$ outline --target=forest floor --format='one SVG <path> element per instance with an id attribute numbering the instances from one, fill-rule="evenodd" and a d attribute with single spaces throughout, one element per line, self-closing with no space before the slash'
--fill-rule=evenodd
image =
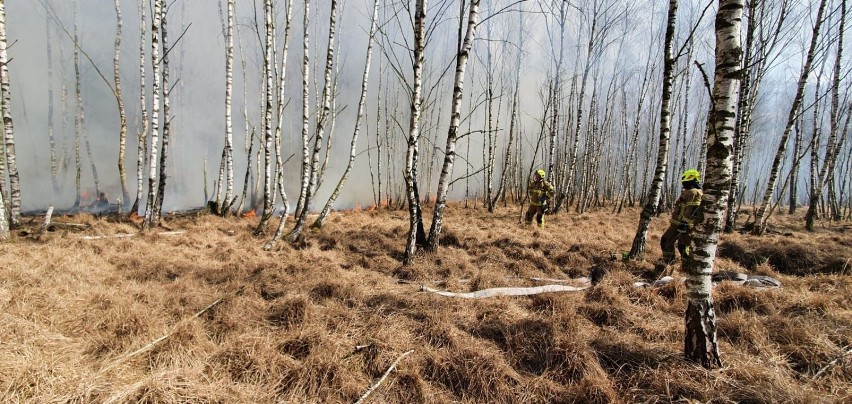
<path id="1" fill-rule="evenodd" d="M 819 223 L 817 232 L 804 232 L 801 216 L 774 216 L 774 233 L 759 238 L 737 233 L 723 235 L 716 269 L 772 276 L 784 283 L 780 289 L 760 289 L 724 282 L 714 288 L 722 369 L 708 371 L 682 358 L 686 286 L 675 282 L 658 289 L 633 286 L 660 256 L 659 236 L 667 224 L 664 216 L 653 220 L 646 261 L 622 263 L 619 256 L 629 248 L 639 215 L 638 209 L 614 216 L 609 210 L 548 216 L 545 229 L 518 225 L 518 208 L 501 208 L 494 214 L 453 205 L 448 209 L 442 246 L 437 254 L 420 256 L 411 267 L 399 263 L 408 226 L 406 211 L 336 211 L 321 231 L 311 231 L 300 245 L 281 243 L 271 252 L 261 250 L 265 240 L 251 236 L 257 218 L 221 218 L 208 215 L 166 216 L 162 227 L 135 237 L 82 238 L 138 233 L 138 223 L 84 215 L 54 218 L 55 226 L 38 240 L 19 229 L 12 241 L 0 244 L 0 402 L 257 402 L 354 402 L 403 354 L 413 349 L 368 399 L 375 403 L 734 402 L 852 402 L 852 355 L 848 355 L 852 340 L 852 225 Z M 420 285 L 453 292 L 468 292 L 494 287 L 543 285 L 532 278 L 570 279 L 586 276 L 594 266 L 610 270 L 603 282 L 582 291 L 466 300 L 421 291 Z"/>

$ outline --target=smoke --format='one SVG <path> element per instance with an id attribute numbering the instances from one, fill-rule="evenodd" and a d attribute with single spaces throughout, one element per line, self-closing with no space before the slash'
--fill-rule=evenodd
<path id="1" fill-rule="evenodd" d="M 563 96 L 568 97 L 572 78 L 581 77 L 585 61 L 590 61 L 589 88 L 580 106 L 588 114 L 593 93 L 602 104 L 610 87 L 625 94 L 625 104 L 613 103 L 612 116 L 634 116 L 641 81 L 648 61 L 659 65 L 665 9 L 654 1 L 584 1 L 567 8 L 566 30 L 561 33 L 552 11 L 560 2 L 541 1 L 516 3 L 509 1 L 484 2 L 466 80 L 462 132 L 474 131 L 459 142 L 455 178 L 482 168 L 488 114 L 483 102 L 488 76 L 497 93 L 493 110 L 498 168 L 505 152 L 519 51 L 521 55 L 519 94 L 524 167 L 544 163 L 540 154 L 532 155 L 542 127 L 547 81 L 554 74 L 560 35 L 564 35 Z M 84 134 L 89 139 L 102 190 L 113 200 L 121 194 L 117 167 L 119 120 L 112 88 L 112 63 L 116 24 L 112 0 L 45 0 L 55 11 L 56 22 L 50 20 L 41 0 L 7 3 L 7 23 L 13 98 L 12 104 L 24 209 L 70 206 L 74 202 L 75 117 L 73 43 L 59 25 L 73 32 L 76 1 L 81 47 L 95 64 L 81 56 L 82 92 L 85 120 Z M 170 4 L 168 15 L 172 87 L 172 144 L 164 209 L 199 207 L 212 198 L 224 143 L 225 52 L 220 1 L 178 0 Z M 410 102 L 407 87 L 411 79 L 411 16 L 405 3 L 383 2 L 379 19 L 382 29 L 374 52 L 367 110 L 354 170 L 337 203 L 338 207 L 373 203 L 375 178 L 390 168 L 395 190 L 401 187 Z M 421 147 L 421 195 L 435 188 L 446 139 L 459 14 L 458 1 L 431 1 L 428 17 L 431 30 L 428 39 L 424 85 L 426 99 Z M 347 0 L 338 23 L 338 50 L 335 76 L 337 118 L 328 169 L 312 209 L 320 209 L 345 168 L 354 125 L 366 48 L 372 0 Z M 235 192 L 241 192 L 247 161 L 245 136 L 261 136 L 262 1 L 237 1 L 238 35 L 235 52 L 233 119 L 235 155 Z M 286 190 L 292 201 L 298 196 L 301 158 L 302 1 L 294 3 L 288 60 L 282 153 L 285 164 Z M 128 115 L 126 167 L 131 201 L 136 194 L 136 144 L 141 125 L 139 121 L 139 0 L 121 0 L 123 27 L 121 54 L 122 91 Z M 313 132 L 327 44 L 329 12 L 327 2 L 311 2 L 311 127 Z M 679 19 L 679 43 L 696 23 L 694 57 L 708 67 L 713 67 L 712 8 L 702 15 L 703 6 L 684 4 Z M 694 110 L 675 118 L 674 126 L 689 126 L 689 164 L 695 163 L 708 105 L 706 92 L 696 74 L 689 94 L 678 88 L 680 97 L 692 97 Z M 57 190 L 52 183 L 48 129 L 48 41 L 52 46 L 53 118 L 59 169 Z M 654 143 L 659 102 L 647 100 L 642 112 L 639 161 L 650 161 L 640 154 Z M 591 59 L 586 45 L 592 28 L 591 6 L 606 3 L 600 19 L 619 15 L 603 35 L 597 25 L 599 49 Z M 84 143 L 81 143 L 83 191 L 94 192 L 94 181 Z M 276 1 L 276 53 L 280 59 L 284 28 L 284 1 Z M 376 131 L 382 132 L 383 157 L 389 144 L 396 145 L 380 173 L 376 172 Z M 626 153 L 622 139 L 631 128 L 616 126 L 611 136 L 615 153 Z M 482 174 L 469 178 L 475 194 L 483 188 Z M 650 93 L 657 99 L 660 68 L 656 68 Z M 463 182 L 457 182 L 449 197 L 464 197 Z M 577 107 L 564 100 L 563 118 Z M 149 54 L 145 73 L 150 93 L 151 75 Z M 381 74 L 384 88 L 379 104 L 378 83 Z M 150 31 L 143 47 L 150 53 Z M 786 92 L 770 103 L 787 98 Z M 589 123 L 581 122 L 580 135 Z M 580 148 L 592 147 L 583 140 Z M 63 104 L 63 87 L 68 93 Z"/>

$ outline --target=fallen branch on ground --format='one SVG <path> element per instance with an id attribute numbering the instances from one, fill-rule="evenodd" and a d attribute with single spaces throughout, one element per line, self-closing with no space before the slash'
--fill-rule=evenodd
<path id="1" fill-rule="evenodd" d="M 848 345 L 842 349 L 845 351 L 839 356 L 830 362 L 822 368 L 813 376 L 813 381 L 819 377 L 826 371 L 831 367 L 837 363 L 852 352 L 850 345 Z"/>
<path id="2" fill-rule="evenodd" d="M 485 289 L 473 292 L 463 293 L 458 293 L 443 291 L 431 288 L 425 285 L 421 285 L 421 291 L 429 292 L 437 294 L 441 296 L 449 297 L 472 298 L 484 298 L 500 296 L 519 296 L 532 295 L 551 292 L 574 292 L 584 290 L 589 286 L 578 287 L 563 285 L 546 285 L 535 287 L 505 287 Z"/>
<path id="3" fill-rule="evenodd" d="M 43 224 L 42 225 L 36 235 L 36 239 L 39 239 L 42 235 L 43 233 L 47 231 L 51 221 L 54 210 L 54 206 L 49 206 L 49 207 L 46 212 Z"/>
<path id="4" fill-rule="evenodd" d="M 79 239 L 86 240 L 114 239 L 119 238 L 128 238 L 138 236 L 143 233 L 134 233 L 132 234 L 120 234 L 105 236 L 84 236 Z M 186 231 L 169 231 L 167 232 L 155 233 L 156 235 L 161 236 L 168 236 L 181 235 L 186 233 Z"/>
<path id="5" fill-rule="evenodd" d="M 216 305 L 223 301 L 224 297 L 221 297 L 215 301 L 194 314 L 194 315 L 181 321 L 174 326 L 170 332 L 158 338 L 141 348 L 137 350 L 122 356 L 115 360 L 109 365 L 101 369 L 99 373 L 104 373 L 116 367 L 127 360 L 142 353 L 146 352 L 152 349 L 160 343 L 174 334 L 177 330 L 179 326 L 198 317 Z"/>
<path id="6" fill-rule="evenodd" d="M 590 280 L 588 277 L 584 277 L 573 279 L 557 279 L 547 278 L 529 277 L 511 276 L 507 276 L 508 279 L 522 279 L 534 281 L 539 282 L 545 282 L 568 283 L 578 282 L 581 283 L 586 284 L 590 282 Z"/>
<path id="7" fill-rule="evenodd" d="M 740 285 L 766 289 L 781 288 L 781 282 L 771 277 L 759 275 L 749 275 L 741 273 L 729 272 L 722 272 L 713 275 L 713 284 L 725 281 Z M 670 276 L 665 276 L 651 283 L 645 282 L 634 282 L 634 287 L 647 287 L 656 288 L 664 286 L 674 281 L 681 283 L 685 282 L 686 278 L 681 277 L 676 279 Z"/>
<path id="8" fill-rule="evenodd" d="M 357 400 L 355 404 L 360 404 L 365 402 L 369 395 L 379 387 L 399 363 L 403 358 L 414 352 L 414 350 L 409 350 L 396 359 L 390 366 L 382 376 L 381 378 L 368 388 L 366 392 Z"/>

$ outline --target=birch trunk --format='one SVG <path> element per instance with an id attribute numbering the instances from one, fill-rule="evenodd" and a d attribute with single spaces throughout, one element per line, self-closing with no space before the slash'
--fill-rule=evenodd
<path id="1" fill-rule="evenodd" d="M 687 273 L 688 301 L 685 317 L 685 357 L 707 368 L 721 367 L 721 362 L 716 335 L 717 328 L 711 289 L 711 276 L 719 238 L 722 229 L 731 179 L 734 129 L 736 124 L 736 110 L 739 93 L 740 68 L 743 54 L 740 38 L 740 33 L 744 0 L 720 0 L 716 21 L 716 63 L 713 94 L 713 130 L 708 132 L 708 153 L 703 198 L 696 226 L 692 232 L 691 253 L 683 260 L 683 270 Z"/>
<path id="2" fill-rule="evenodd" d="M 151 135 L 150 153 L 149 157 L 148 190 L 147 200 L 145 212 L 145 219 L 143 223 L 143 230 L 149 229 L 157 224 L 154 212 L 157 190 L 157 172 L 160 129 L 159 123 L 160 113 L 161 82 L 160 61 L 160 29 L 163 5 L 164 0 L 153 0 L 154 10 L 153 9 L 151 28 L 151 58 L 153 82 L 152 87 Z"/>
<path id="3" fill-rule="evenodd" d="M 120 73 L 120 64 L 121 40 L 123 24 L 121 10 L 120 0 L 115 0 L 114 3 L 116 15 L 116 30 L 114 56 L 113 60 L 114 84 L 114 91 L 119 112 L 120 124 L 118 166 L 121 189 L 121 201 L 118 205 L 123 205 L 128 200 L 129 194 L 126 171 L 125 167 L 126 153 L 127 119 L 125 105 L 123 100 Z"/>
<path id="4" fill-rule="evenodd" d="M 51 178 L 54 192 L 58 194 L 60 190 L 58 175 L 58 171 L 55 136 L 54 129 L 54 104 L 53 61 L 53 56 L 52 45 L 53 39 L 51 35 L 51 20 L 49 14 L 46 17 L 46 34 L 47 42 L 46 46 L 47 56 L 48 86 L 48 132 L 50 147 Z"/>
<path id="5" fill-rule="evenodd" d="M 164 53 L 162 59 L 162 110 L 163 114 L 162 137 L 161 141 L 162 145 L 162 149 L 160 155 L 160 160 L 158 189 L 154 213 L 155 223 L 159 223 L 167 184 L 167 163 L 171 133 L 171 124 L 170 101 L 171 97 L 169 59 L 169 48 L 167 22 L 167 7 L 163 7 L 162 10 L 160 29 L 161 33 L 162 48 Z"/>
<path id="6" fill-rule="evenodd" d="M 810 198 L 809 206 L 805 218 L 805 229 L 809 231 L 814 231 L 814 220 L 817 215 L 816 208 L 829 177 L 833 172 L 837 154 L 841 145 L 837 143 L 838 126 L 839 122 L 840 100 L 839 93 L 842 70 L 841 59 L 842 61 L 843 42 L 846 14 L 846 0 L 841 0 L 841 7 L 840 21 L 838 29 L 837 43 L 831 91 L 830 132 L 826 147 L 825 158 L 822 166 L 816 179 Z"/>
<path id="7" fill-rule="evenodd" d="M 790 184 L 788 214 L 792 215 L 796 211 L 798 199 L 797 197 L 798 193 L 798 188 L 800 165 L 795 157 L 791 168 L 790 177 Z M 796 121 L 794 128 L 795 133 L 794 140 L 794 146 L 793 155 L 798 156 L 801 152 L 802 142 L 803 136 L 801 128 L 801 118 Z"/>
<path id="8" fill-rule="evenodd" d="M 280 238 L 286 226 L 290 205 L 289 200 L 284 189 L 284 182 L 283 163 L 281 159 L 280 146 L 283 120 L 285 89 L 286 67 L 292 17 L 292 1 L 287 1 L 285 7 L 285 27 L 284 42 L 282 50 L 282 58 L 281 71 L 279 79 L 278 96 L 277 123 L 275 132 L 276 150 L 276 161 L 277 169 L 276 173 L 277 185 L 283 204 L 281 219 L 272 239 L 265 244 L 264 250 L 268 251 L 272 249 L 275 244 Z"/>
<path id="9" fill-rule="evenodd" d="M 225 184 L 225 193 L 223 205 L 216 207 L 223 217 L 227 217 L 230 212 L 233 197 L 234 181 L 233 154 L 233 135 L 232 112 L 233 76 L 234 52 L 235 0 L 228 0 L 227 5 L 226 49 L 225 84 L 225 144 L 223 154 L 225 169 L 224 178 Z"/>
<path id="10" fill-rule="evenodd" d="M 3 192 L 0 192 L 0 241 L 8 239 L 10 234 L 9 224 L 7 215 L 5 202 Z M 4 7 L 3 0 L 0 0 L 0 7 Z"/>
<path id="11" fill-rule="evenodd" d="M 138 140 L 137 145 L 137 170 L 136 172 L 137 190 L 135 199 L 130 212 L 138 214 L 140 202 L 144 191 L 144 175 L 145 157 L 147 154 L 147 137 L 149 126 L 147 102 L 146 101 L 146 84 L 145 51 L 147 34 L 146 27 L 146 15 L 147 5 L 145 0 L 139 0 L 140 22 L 139 70 L 140 76 L 139 86 L 140 90 L 141 124 L 141 132 L 137 133 Z"/>
<path id="12" fill-rule="evenodd" d="M 19 175 L 17 170 L 15 149 L 14 130 L 11 109 L 11 96 L 8 66 L 5 1 L 0 0 L 0 91 L 2 99 L 2 114 L 4 127 L 5 149 L 5 160 L 10 186 L 9 192 L 10 198 L 10 225 L 15 226 L 20 222 L 21 210 L 21 201 Z"/>
<path id="13" fill-rule="evenodd" d="M 426 0 L 417 0 L 414 19 L 413 68 L 413 82 L 412 86 L 409 131 L 407 142 L 405 173 L 406 194 L 408 205 L 410 226 L 404 252 L 404 264 L 408 265 L 412 263 L 417 250 L 418 242 L 425 241 L 425 235 L 423 230 L 422 215 L 417 187 L 417 168 L 418 146 L 420 134 L 420 126 L 422 98 L 422 79 L 425 57 L 424 53 L 426 32 L 425 16 L 426 10 Z M 436 212 L 438 207 L 436 202 Z"/>
<path id="14" fill-rule="evenodd" d="M 634 259 L 643 257 L 645 252 L 647 232 L 652 218 L 656 214 L 664 181 L 666 177 L 669 149 L 669 142 L 671 127 L 670 114 L 674 67 L 676 62 L 674 52 L 674 38 L 676 26 L 676 19 L 678 4 L 677 0 L 670 0 L 668 14 L 664 48 L 664 59 L 662 93 L 662 97 L 660 113 L 660 131 L 656 167 L 653 181 L 645 205 L 641 214 L 639 224 L 628 257 Z"/>
<path id="15" fill-rule="evenodd" d="M 453 89 L 450 124 L 445 152 L 445 156 L 439 181 L 435 207 L 426 250 L 433 252 L 437 251 L 443 224 L 443 213 L 446 206 L 446 201 L 450 183 L 450 178 L 456 154 L 456 144 L 460 122 L 460 115 L 463 96 L 465 72 L 478 21 L 478 10 L 481 0 L 472 0 L 469 5 L 467 27 L 463 43 L 459 49 L 456 59 L 456 66 Z"/>
<path id="16" fill-rule="evenodd" d="M 325 133 L 325 125 L 332 117 L 331 100 L 332 96 L 332 72 L 334 65 L 334 56 L 337 10 L 337 0 L 331 0 L 330 5 L 331 9 L 330 14 L 328 43 L 324 73 L 324 79 L 321 102 L 321 109 L 318 113 L 316 131 L 314 135 L 314 145 L 311 154 L 311 162 L 309 172 L 309 182 L 302 209 L 294 227 L 289 236 L 291 240 L 295 240 L 301 233 L 304 227 L 309 209 L 316 191 L 320 172 L 319 158 L 322 151 L 322 144 Z"/>
<path id="17" fill-rule="evenodd" d="M 75 151 L 75 178 L 76 194 L 74 208 L 78 208 L 81 203 L 82 183 L 81 185 L 82 169 L 82 162 L 80 148 L 80 144 L 82 136 L 82 122 L 83 110 L 81 88 L 81 80 L 80 51 L 78 46 L 79 42 L 79 29 L 77 12 L 77 2 L 75 1 L 73 9 L 74 29 L 73 37 L 74 47 L 73 56 L 75 75 L 75 109 Z"/>
<path id="18" fill-rule="evenodd" d="M 746 7 L 748 26 L 746 32 L 746 36 L 744 60 L 744 70 L 741 82 L 740 97 L 738 108 L 737 121 L 734 137 L 734 161 L 732 170 L 732 182 L 726 215 L 725 232 L 733 232 L 738 213 L 739 184 L 741 161 L 748 136 L 748 127 L 753 107 L 749 102 L 751 91 L 757 91 L 751 87 L 751 63 L 754 51 L 754 39 L 757 23 L 757 19 L 755 15 L 758 5 L 763 6 L 761 0 L 746 3 Z"/>
<path id="19" fill-rule="evenodd" d="M 274 144 L 273 140 L 272 119 L 274 80 L 272 71 L 273 55 L 273 40 L 274 36 L 273 29 L 274 25 L 272 0 L 264 0 L 264 22 L 265 32 L 264 53 L 263 72 L 265 105 L 263 109 L 264 116 L 263 121 L 264 147 L 264 189 L 263 210 L 261 218 L 255 231 L 257 235 L 263 234 L 274 212 L 274 192 L 272 154 Z"/>
<path id="20" fill-rule="evenodd" d="M 366 61 L 362 79 L 361 90 L 355 126 L 351 143 L 348 163 L 346 168 L 337 185 L 328 200 L 319 216 L 312 225 L 313 228 L 321 228 L 327 217 L 334 203 L 347 179 L 355 160 L 357 142 L 360 130 L 362 118 L 364 117 L 369 79 L 369 74 L 374 40 L 377 29 L 377 23 L 379 0 L 374 0 L 373 11 L 371 22 L 370 35 L 368 41 Z"/>
<path id="21" fill-rule="evenodd" d="M 826 7 L 827 0 L 821 0 L 818 10 L 813 30 L 809 49 L 798 81 L 796 93 L 789 111 L 786 125 L 771 167 L 768 183 L 761 203 L 755 214 L 755 220 L 752 234 L 760 235 L 764 232 L 769 215 L 770 202 L 776 186 L 781 164 L 784 158 L 788 139 L 793 127 L 803 99 L 805 87 L 816 52 L 819 41 L 819 34 L 823 21 L 823 17 Z"/>
<path id="22" fill-rule="evenodd" d="M 310 15 L 309 11 L 310 5 L 310 0 L 305 0 L 305 6 L 303 24 L 304 28 L 303 33 L 303 53 L 302 76 L 302 132 L 302 163 L 301 168 L 302 174 L 300 186 L 300 194 L 297 203 L 295 213 L 297 217 L 301 216 L 302 209 L 305 209 L 305 200 L 309 184 L 309 176 L 310 156 L 308 147 L 310 134 L 309 124 L 310 114 L 310 49 L 309 45 L 310 35 L 309 25 Z"/>

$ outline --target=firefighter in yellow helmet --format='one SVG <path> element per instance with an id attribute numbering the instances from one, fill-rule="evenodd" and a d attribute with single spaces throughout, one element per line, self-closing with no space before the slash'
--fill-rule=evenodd
<path id="1" fill-rule="evenodd" d="M 703 194 L 700 183 L 700 173 L 694 169 L 688 169 L 681 175 L 682 191 L 673 209 L 669 227 L 661 238 L 662 257 L 664 266 L 675 262 L 675 245 L 683 258 L 689 254 L 689 245 L 691 241 L 691 232 L 695 224 L 699 221 L 698 214 Z"/>
<path id="2" fill-rule="evenodd" d="M 544 227 L 544 214 L 549 212 L 549 201 L 554 195 L 554 186 L 550 183 L 545 181 L 546 173 L 543 169 L 539 169 L 533 174 L 533 178 L 529 185 L 527 190 L 530 201 L 530 205 L 525 215 L 525 223 L 529 225 L 535 219 L 539 227 Z"/>

